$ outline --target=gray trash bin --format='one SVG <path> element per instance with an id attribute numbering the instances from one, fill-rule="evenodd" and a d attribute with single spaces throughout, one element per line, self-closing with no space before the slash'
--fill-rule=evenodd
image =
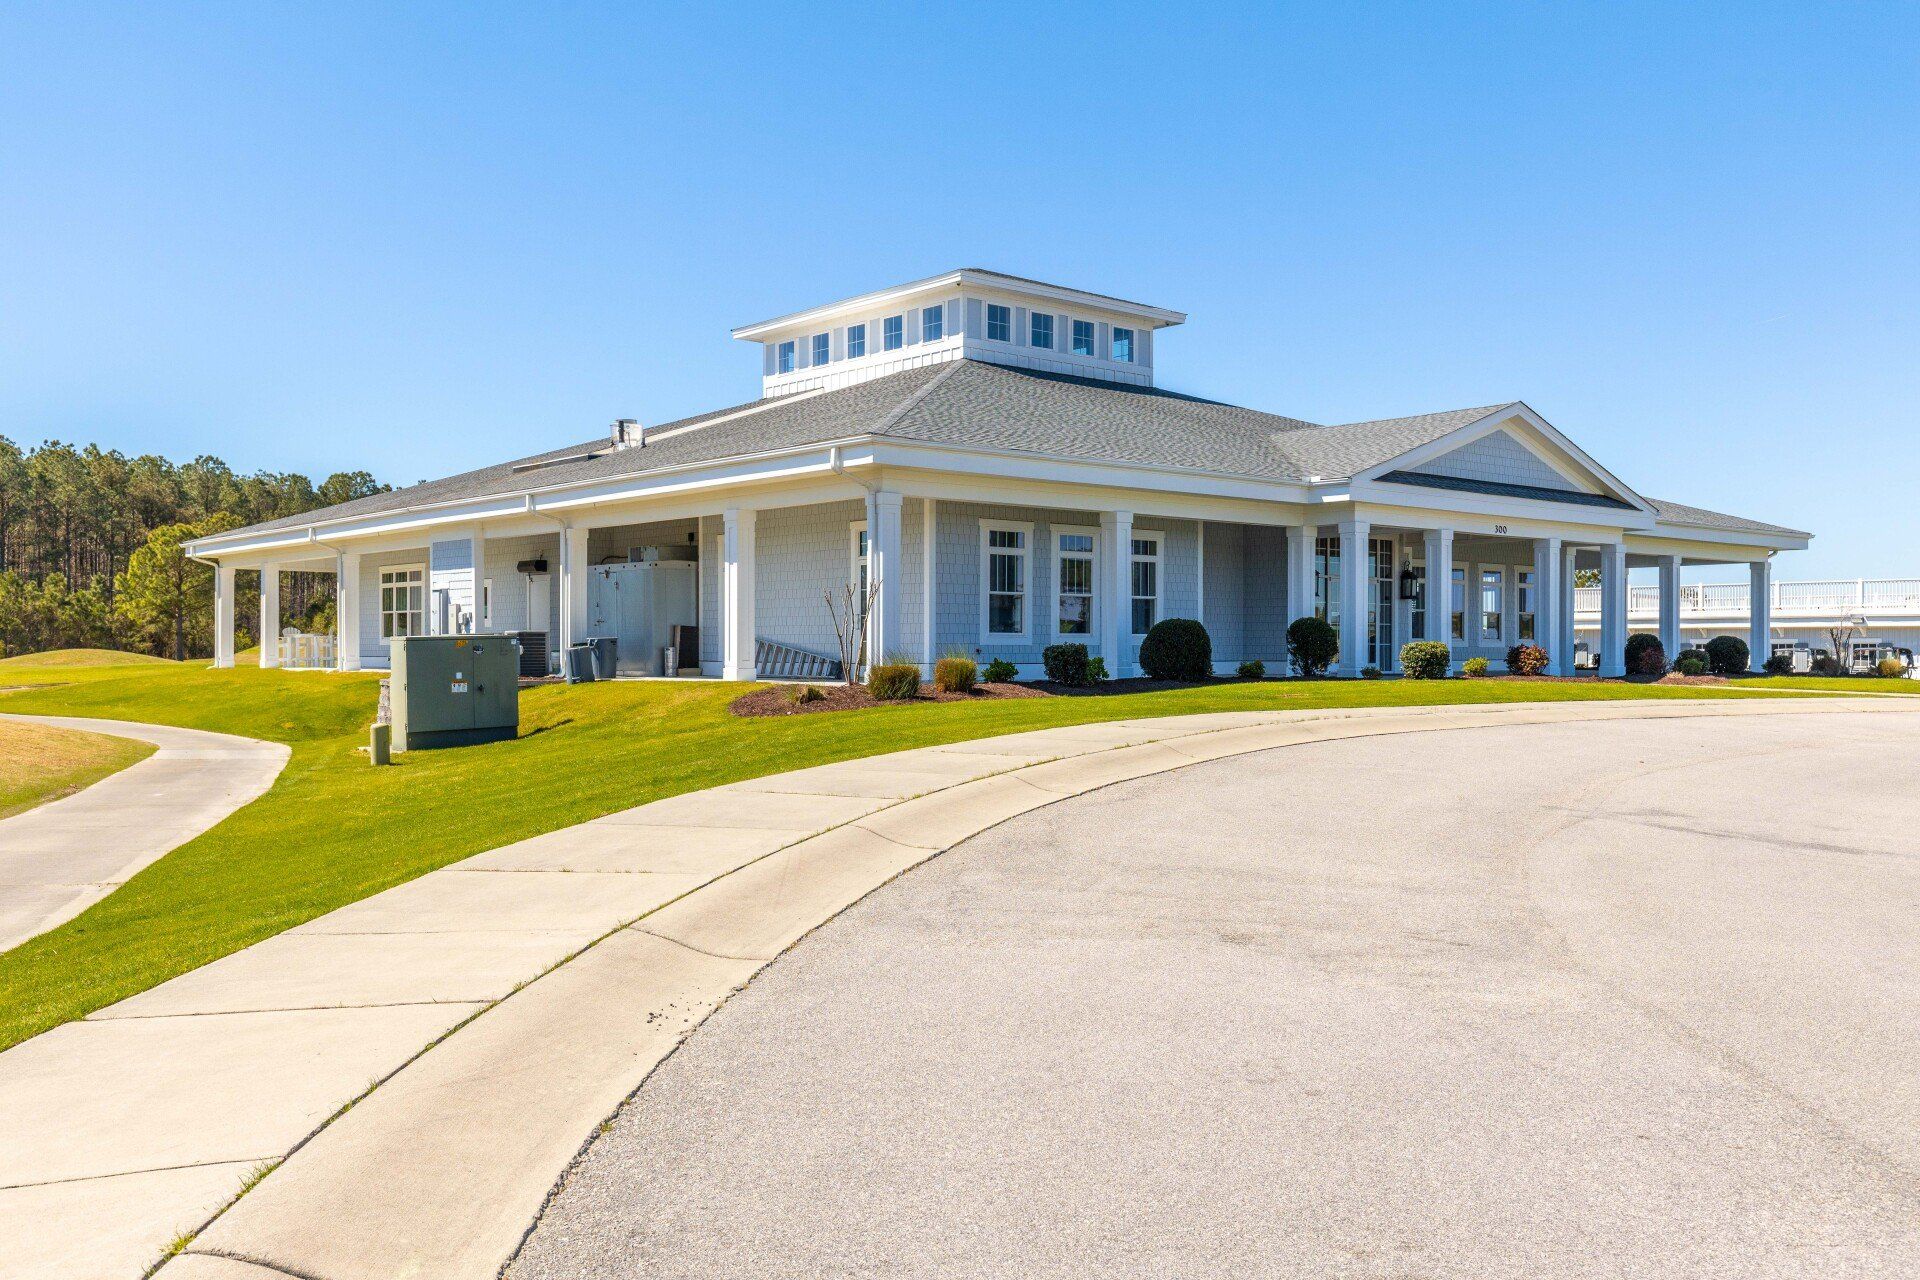
<path id="1" fill-rule="evenodd" d="M 617 638 L 611 636 L 589 637 L 587 643 L 592 647 L 595 678 L 602 680 L 610 680 L 616 675 L 617 647 Z"/>
<path id="2" fill-rule="evenodd" d="M 577 643 L 568 646 L 563 655 L 563 674 L 567 683 L 591 682 L 595 679 L 594 662 L 594 649 L 592 643 Z"/>

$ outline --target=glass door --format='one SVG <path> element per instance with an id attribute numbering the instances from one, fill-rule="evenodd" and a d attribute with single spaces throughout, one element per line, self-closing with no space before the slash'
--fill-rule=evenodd
<path id="1" fill-rule="evenodd" d="M 1374 538 L 1369 540 L 1368 643 L 1368 664 L 1382 671 L 1390 670 L 1394 653 L 1395 585 L 1395 546 L 1392 538 Z"/>

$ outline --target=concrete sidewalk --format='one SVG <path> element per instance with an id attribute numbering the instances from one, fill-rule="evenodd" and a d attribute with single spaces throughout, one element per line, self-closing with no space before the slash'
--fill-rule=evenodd
<path id="1" fill-rule="evenodd" d="M 0 821 L 0 951 L 4 951 L 81 913 L 150 863 L 213 826 L 268 790 L 291 754 L 285 745 L 218 733 L 107 719 L 6 715 L 0 718 L 136 739 L 154 744 L 159 749 L 151 756 L 72 795 Z"/>
<path id="2" fill-rule="evenodd" d="M 1235 754 L 1360 736 L 1593 719 L 1920 711 L 1920 701 L 1826 699 L 1556 704 L 1227 714 L 1066 727 L 829 765 L 665 800 L 478 856 L 345 908 L 0 1054 L 0 1214 L 18 1225 L 1 1276 L 138 1276 L 178 1234 L 204 1227 L 159 1273 L 167 1280 L 294 1274 L 324 1280 L 491 1279 L 514 1254 L 556 1180 L 598 1125 L 710 1011 L 795 940 L 904 870 L 1010 816 L 1115 782 Z M 249 1174 L 280 1160 L 269 1176 L 221 1214 Z"/>

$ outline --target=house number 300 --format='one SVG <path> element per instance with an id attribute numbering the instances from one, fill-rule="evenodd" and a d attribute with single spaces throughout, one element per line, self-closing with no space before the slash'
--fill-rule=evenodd
<path id="1" fill-rule="evenodd" d="M 1504 535 L 1508 533 L 1508 526 L 1501 524 L 1495 524 L 1492 531 L 1497 535 Z"/>

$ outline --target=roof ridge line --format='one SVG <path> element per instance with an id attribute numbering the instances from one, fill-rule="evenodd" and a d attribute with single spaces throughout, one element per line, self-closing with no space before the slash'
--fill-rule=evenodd
<path id="1" fill-rule="evenodd" d="M 874 436 L 883 436 L 937 387 L 953 376 L 966 361 L 962 359 L 956 359 L 910 394 L 866 434 Z"/>

